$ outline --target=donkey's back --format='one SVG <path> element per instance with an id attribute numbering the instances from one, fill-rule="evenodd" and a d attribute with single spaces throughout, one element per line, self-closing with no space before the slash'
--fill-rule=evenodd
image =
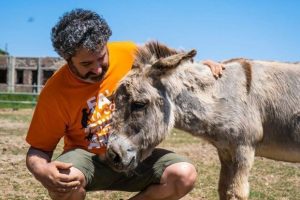
<path id="1" fill-rule="evenodd" d="M 217 85 L 215 95 L 224 100 L 219 102 L 218 108 L 222 109 L 223 115 L 229 117 L 228 121 L 235 119 L 237 120 L 236 124 L 241 130 L 242 138 L 249 142 L 253 142 L 256 148 L 256 155 L 262 156 L 274 159 L 295 162 L 300 162 L 300 63 L 290 63 L 259 61 L 240 59 L 226 61 L 226 70 L 223 77 L 217 81 Z M 226 98 L 226 103 L 223 102 Z M 223 113 L 229 113 L 228 115 Z"/>

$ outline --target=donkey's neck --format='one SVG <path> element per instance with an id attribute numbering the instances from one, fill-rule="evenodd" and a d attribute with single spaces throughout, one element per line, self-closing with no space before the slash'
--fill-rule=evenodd
<path id="1" fill-rule="evenodd" d="M 207 123 L 208 121 L 207 116 L 209 116 L 212 111 L 213 98 L 212 96 L 215 85 L 215 80 L 209 68 L 208 67 L 198 63 L 186 63 L 178 68 L 172 75 L 164 80 L 164 84 L 166 87 L 168 96 L 173 105 L 173 111 L 175 123 L 175 127 L 189 132 L 193 134 L 205 134 L 198 131 L 206 130 L 208 125 Z"/>

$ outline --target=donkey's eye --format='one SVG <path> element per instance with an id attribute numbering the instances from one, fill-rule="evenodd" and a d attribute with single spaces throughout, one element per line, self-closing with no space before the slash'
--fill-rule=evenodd
<path id="1" fill-rule="evenodd" d="M 146 107 L 147 103 L 141 102 L 132 102 L 131 107 L 131 111 L 138 111 L 144 109 Z"/>

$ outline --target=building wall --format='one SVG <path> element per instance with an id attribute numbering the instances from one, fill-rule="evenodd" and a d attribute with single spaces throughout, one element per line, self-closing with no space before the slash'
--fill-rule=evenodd
<path id="1" fill-rule="evenodd" d="M 18 92 L 39 93 L 45 83 L 48 79 L 49 74 L 52 74 L 58 69 L 66 63 L 62 58 L 54 57 L 20 57 L 4 56 L 0 56 L 0 70 L 2 70 L 2 76 L 0 76 L 0 92 Z M 6 77 L 2 77 L 5 71 L 6 69 Z"/>

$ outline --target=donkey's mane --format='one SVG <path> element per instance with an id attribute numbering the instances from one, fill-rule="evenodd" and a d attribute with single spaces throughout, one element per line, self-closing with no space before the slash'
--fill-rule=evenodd
<path id="1" fill-rule="evenodd" d="M 134 67 L 138 67 L 147 64 L 153 64 L 153 63 L 161 58 L 165 58 L 172 55 L 179 53 L 179 52 L 174 49 L 172 49 L 156 41 L 151 41 L 140 47 L 138 48 L 136 54 L 135 60 Z"/>

